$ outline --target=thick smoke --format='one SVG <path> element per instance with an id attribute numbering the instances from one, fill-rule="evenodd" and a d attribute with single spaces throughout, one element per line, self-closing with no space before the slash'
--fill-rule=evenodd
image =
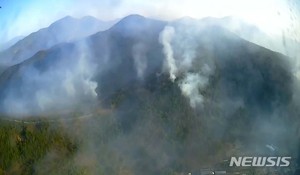
<path id="1" fill-rule="evenodd" d="M 101 78 L 98 94 L 102 89 L 109 101 L 108 114 L 100 105 L 98 113 L 86 121 L 75 121 L 65 125 L 71 137 L 78 139 L 81 144 L 77 156 L 71 158 L 76 166 L 85 169 L 88 174 L 174 174 L 213 166 L 232 156 L 244 154 L 254 155 L 270 153 L 266 145 L 273 145 L 279 155 L 285 154 L 290 155 L 296 153 L 299 123 L 295 122 L 299 113 L 299 89 L 290 70 L 290 66 L 284 56 L 240 39 L 228 31 L 209 25 L 199 25 L 194 21 L 177 21 L 164 28 L 163 23 L 148 23 L 154 25 L 158 25 L 157 30 L 116 30 L 99 35 L 95 39 L 97 44 L 93 45 L 98 50 L 91 51 L 88 43 L 67 44 L 64 50 L 53 48 L 50 53 L 59 53 L 44 58 L 50 67 L 42 70 L 34 65 L 21 67 L 21 80 L 29 88 L 18 90 L 13 88 L 7 97 L 26 105 L 20 107 L 24 113 L 45 112 L 47 106 L 66 108 L 94 100 L 96 96 L 94 90 L 97 85 L 91 79 L 94 71 L 99 69 L 94 62 L 94 53 L 99 52 L 97 59 L 107 61 L 107 66 Z M 51 154 L 38 165 L 37 172 L 52 171 L 46 165 L 51 159 Z M 145 73 L 149 68 L 154 61 L 159 62 L 157 68 L 165 67 L 164 72 L 150 72 L 146 78 Z M 145 83 L 137 83 L 137 79 L 145 78 Z M 35 98 L 30 99 L 24 94 L 33 94 Z M 13 103 L 10 102 L 10 112 L 14 112 Z M 138 17 L 138 24 L 146 19 Z M 160 59 L 165 61 L 165 66 L 160 65 Z M 103 47 L 108 50 L 109 54 L 103 53 Z M 12 87 L 17 86 L 11 82 Z"/>
<path id="2" fill-rule="evenodd" d="M 213 69 L 209 66 L 215 66 L 211 65 L 211 61 L 209 60 L 205 62 L 206 59 L 201 60 L 200 64 L 199 61 L 199 53 L 197 53 L 197 42 L 194 37 L 201 30 L 188 22 L 187 21 L 187 25 L 183 19 L 183 24 L 178 27 L 177 31 L 171 26 L 166 26 L 164 30 L 160 33 L 160 41 L 163 45 L 165 57 L 170 78 L 173 82 L 176 80 L 176 76 L 180 73 L 183 79 L 179 80 L 179 86 L 181 90 L 183 95 L 189 98 L 191 106 L 194 108 L 199 104 L 203 103 L 204 99 L 203 95 L 201 93 L 202 90 L 204 90 L 209 82 L 209 76 L 213 73 Z M 193 65 L 198 62 L 197 69 L 193 68 Z M 175 49 L 176 57 L 174 57 L 174 53 L 173 49 Z"/>
<path id="3" fill-rule="evenodd" d="M 174 81 L 176 78 L 177 69 L 176 62 L 174 58 L 173 50 L 171 44 L 172 39 L 174 34 L 175 34 L 175 31 L 173 27 L 167 26 L 161 34 L 160 37 L 160 42 L 163 44 L 164 48 L 164 52 L 166 56 L 166 60 L 167 66 L 169 70 L 170 79 L 174 82 Z"/>
<path id="4" fill-rule="evenodd" d="M 199 93 L 199 89 L 203 89 L 207 84 L 208 83 L 208 79 L 205 77 L 200 76 L 202 75 L 196 74 L 187 74 L 186 76 L 179 85 L 182 91 L 183 95 L 190 98 L 190 103 L 193 108 L 194 108 L 199 104 L 200 104 L 204 101 L 203 96 Z"/>
<path id="5" fill-rule="evenodd" d="M 35 63 L 33 64 L 23 64 L 20 66 L 18 75 L 21 76 L 15 81 L 11 80 L 4 96 L 2 110 L 6 114 L 17 116 L 23 116 L 44 114 L 45 115 L 53 113 L 65 113 L 77 109 L 82 106 L 87 106 L 96 102 L 97 95 L 95 91 L 97 87 L 97 83 L 92 80 L 96 66 L 91 60 L 91 53 L 86 42 L 78 42 L 74 45 L 67 45 L 66 50 L 60 50 L 59 47 L 51 49 L 52 54 L 47 55 L 47 52 L 40 52 L 32 58 Z M 44 63 L 39 63 L 39 55 L 46 57 Z M 18 86 L 16 83 L 22 83 Z"/>
<path id="6" fill-rule="evenodd" d="M 235 34 L 223 29 L 228 28 L 218 20 L 209 18 L 201 23 L 187 19 L 176 21 L 161 32 L 160 40 L 163 45 L 165 57 L 165 61 L 170 65 L 170 58 L 172 58 L 176 68 L 176 73 L 168 65 L 168 75 L 176 74 L 176 78 L 174 82 L 180 87 L 181 93 L 189 99 L 191 106 L 199 116 L 201 122 L 205 124 L 207 135 L 211 140 L 218 139 L 224 140 L 229 139 L 233 147 L 231 154 L 237 154 L 241 155 L 274 154 L 274 151 L 266 148 L 266 145 L 271 145 L 276 148 L 276 154 L 281 155 L 291 155 L 296 156 L 297 151 L 299 134 L 296 131 L 298 126 L 293 121 L 298 114 L 299 99 L 298 80 L 294 73 L 297 65 L 293 57 L 287 57 L 283 55 L 271 53 L 263 48 L 241 39 L 237 39 Z M 251 41 L 251 37 L 256 37 L 260 34 L 254 31 L 245 37 Z M 168 28 L 173 28 L 174 33 L 171 40 L 168 40 Z M 289 145 L 285 145 L 288 139 Z M 207 141 L 203 138 L 203 142 Z M 265 35 L 263 38 L 267 39 Z"/>

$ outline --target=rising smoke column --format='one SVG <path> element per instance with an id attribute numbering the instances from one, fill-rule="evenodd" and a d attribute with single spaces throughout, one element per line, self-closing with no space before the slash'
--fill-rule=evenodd
<path id="1" fill-rule="evenodd" d="M 163 50 L 165 55 L 165 59 L 170 77 L 171 81 L 175 81 L 177 74 L 183 74 L 183 78 L 177 82 L 181 90 L 183 95 L 187 97 L 190 101 L 190 105 L 195 108 L 204 101 L 204 98 L 200 91 L 206 88 L 209 82 L 209 76 L 214 72 L 210 65 L 210 61 L 206 62 L 208 58 L 201 61 L 199 70 L 194 69 L 194 63 L 199 61 L 199 57 L 197 58 L 196 50 L 197 44 L 195 39 L 195 35 L 198 30 L 197 28 L 190 28 L 184 25 L 183 27 L 176 28 L 176 34 L 175 32 L 175 28 L 171 26 L 166 26 L 164 30 L 160 33 L 160 41 L 163 46 Z M 175 50 L 176 56 L 174 53 Z"/>
<path id="2" fill-rule="evenodd" d="M 164 48 L 164 52 L 166 60 L 167 68 L 169 69 L 170 79 L 174 82 L 176 78 L 177 68 L 176 64 L 176 60 L 174 59 L 174 55 L 171 43 L 173 38 L 175 34 L 175 30 L 174 28 L 170 26 L 166 26 L 164 30 L 161 32 L 160 37 L 160 42 L 163 46 Z"/>

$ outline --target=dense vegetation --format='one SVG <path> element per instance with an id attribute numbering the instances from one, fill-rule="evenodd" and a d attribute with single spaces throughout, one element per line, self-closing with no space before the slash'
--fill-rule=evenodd
<path id="1" fill-rule="evenodd" d="M 235 120 L 230 123 L 226 123 L 216 108 L 207 108 L 204 116 L 192 109 L 187 98 L 181 95 L 179 87 L 174 83 L 168 80 L 168 76 L 161 76 L 145 86 L 134 86 L 127 89 L 123 89 L 115 93 L 103 104 L 108 109 L 98 109 L 91 118 L 77 118 L 73 120 L 48 120 L 44 119 L 36 123 L 29 123 L 1 120 L 0 127 L 0 174 L 45 174 L 62 175 L 69 174 L 73 175 L 90 174 L 114 174 L 119 175 L 148 174 L 178 175 L 184 172 L 197 172 L 207 168 L 252 174 L 274 174 L 274 170 L 262 169 L 229 170 L 228 163 L 222 161 L 233 155 L 247 154 L 247 141 L 258 134 L 244 131 L 251 124 L 250 117 L 246 108 L 239 109 L 234 115 Z M 210 97 L 214 92 L 209 89 L 202 93 Z"/>
<path id="2" fill-rule="evenodd" d="M 68 174 L 69 171 L 77 172 L 76 167 L 72 167 L 71 162 L 68 162 L 73 155 L 77 149 L 76 141 L 69 138 L 64 132 L 61 128 L 55 127 L 47 122 L 31 124 L 27 124 L 10 121 L 1 121 L 0 126 L 0 174 L 35 174 L 36 170 L 36 166 L 43 161 L 49 161 L 48 168 L 51 167 L 51 171 L 45 172 L 45 174 Z M 48 155 L 52 160 L 42 160 Z M 67 167 L 60 167 L 65 164 L 71 164 Z M 48 154 L 52 154 L 50 157 Z"/>
<path id="3" fill-rule="evenodd" d="M 46 174 L 61 175 L 70 174 L 125 175 L 158 175 L 177 175 L 190 172 L 194 175 L 202 169 L 216 169 L 243 172 L 247 174 L 275 174 L 274 170 L 264 169 L 230 170 L 225 161 L 232 156 L 243 155 L 258 155 L 275 154 L 265 146 L 271 143 L 279 148 L 276 155 L 289 155 L 294 154 L 299 133 L 287 127 L 298 128 L 297 120 L 292 117 L 298 117 L 299 111 L 293 97 L 293 79 L 288 67 L 283 62 L 280 55 L 247 42 L 216 26 L 211 26 L 195 36 L 196 46 L 195 60 L 191 62 L 193 66 L 186 70 L 180 70 L 174 82 L 169 79 L 169 73 L 163 70 L 165 60 L 162 46 L 158 39 L 166 23 L 154 20 L 150 20 L 137 16 L 132 16 L 123 20 L 106 32 L 101 32 L 90 37 L 89 41 L 94 61 L 101 65 L 94 78 L 98 85 L 96 90 L 99 101 L 93 105 L 101 104 L 96 111 L 88 111 L 94 115 L 89 118 L 76 118 L 66 121 L 63 117 L 55 122 L 49 118 L 37 123 L 29 123 L 0 120 L 0 174 Z M 74 51 L 74 44 L 69 43 L 61 45 L 36 55 L 20 65 L 9 68 L 0 78 L 0 97 L 6 97 L 9 89 L 17 90 L 12 97 L 21 96 L 27 101 L 29 97 L 34 97 L 38 91 L 57 84 L 57 88 L 62 84 L 59 80 L 51 81 L 37 88 L 44 81 L 31 83 L 31 74 L 23 73 L 19 67 L 29 68 L 34 67 L 38 75 L 50 75 L 45 73 L 57 64 L 64 70 L 68 67 Z M 209 76 L 207 86 L 201 88 L 197 85 L 192 95 L 184 96 L 179 84 L 191 74 L 202 74 L 202 65 L 207 62 L 214 70 L 214 74 Z M 142 77 L 137 72 L 135 56 L 145 58 L 146 67 Z M 203 101 L 193 108 L 189 100 L 194 94 L 203 96 Z M 181 59 L 181 49 L 174 49 L 174 56 Z M 51 99 L 55 102 L 59 102 L 67 97 L 54 94 L 61 98 Z M 5 108 L 5 99 L 0 102 L 0 108 Z M 141 47 L 141 51 L 133 55 L 133 50 Z M 66 60 L 67 65 L 60 65 L 60 60 Z M 293 174 L 284 169 L 280 174 Z M 46 76 L 37 78 L 43 80 L 50 78 Z M 30 77 L 27 83 L 22 76 Z M 81 105 L 86 102 L 78 99 Z M 35 110 L 37 105 L 30 105 Z M 107 58 L 108 63 L 102 63 Z"/>

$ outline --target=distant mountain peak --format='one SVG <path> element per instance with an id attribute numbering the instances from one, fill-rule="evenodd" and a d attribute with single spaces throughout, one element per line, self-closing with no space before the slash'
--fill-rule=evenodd
<path id="1" fill-rule="evenodd" d="M 159 21 L 149 18 L 147 18 L 143 16 L 137 14 L 134 14 L 127 16 L 122 19 L 112 27 L 112 30 L 119 31 L 124 31 L 124 33 L 132 33 L 130 32 L 135 30 L 137 30 L 135 31 L 146 29 L 146 28 L 152 26 L 153 28 L 152 22 L 157 22 Z"/>
<path id="2" fill-rule="evenodd" d="M 131 15 L 125 17 L 119 21 L 116 25 L 117 26 L 121 26 L 130 24 L 134 23 L 138 23 L 146 20 L 147 19 L 143 16 L 135 14 Z"/>
<path id="3" fill-rule="evenodd" d="M 139 20 L 143 19 L 147 19 L 143 16 L 138 14 L 132 14 L 130 15 L 129 15 L 123 18 L 123 20 L 134 20 L 141 19 Z"/>
<path id="4" fill-rule="evenodd" d="M 71 16 L 66 16 L 56 21 L 49 26 L 54 25 L 58 23 L 61 23 L 67 21 L 74 21 L 77 19 Z"/>
<path id="5" fill-rule="evenodd" d="M 99 19 L 93 16 L 87 15 L 89 16 L 84 16 L 80 19 L 83 20 L 99 20 Z"/>
<path id="6" fill-rule="evenodd" d="M 66 16 L 60 19 L 63 20 L 75 19 L 75 18 L 69 15 Z"/>
<path id="7" fill-rule="evenodd" d="M 106 30 L 111 27 L 114 23 L 112 22 L 101 21 L 91 16 L 87 16 L 79 19 L 71 16 L 66 16 L 53 23 L 48 27 L 44 28 L 32 33 L 16 43 L 9 48 L 0 52 L 0 57 L 4 59 L 0 63 L 0 64 L 4 64 L 12 65 L 23 61 L 29 58 L 39 51 L 42 50 L 48 49 L 57 44 L 65 42 L 69 42 L 81 39 L 96 33 L 102 31 Z"/>

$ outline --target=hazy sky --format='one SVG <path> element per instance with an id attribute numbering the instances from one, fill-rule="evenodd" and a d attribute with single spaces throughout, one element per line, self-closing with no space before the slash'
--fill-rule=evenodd
<path id="1" fill-rule="evenodd" d="M 296 0 L 0 0 L 0 6 L 3 6 L 0 10 L 0 43 L 21 35 L 27 35 L 41 28 L 46 27 L 54 21 L 67 15 L 78 17 L 89 15 L 105 20 L 119 18 L 129 14 L 136 13 L 150 17 L 168 19 L 172 19 L 186 16 L 190 16 L 196 18 L 201 18 L 207 16 L 221 17 L 225 16 L 234 15 L 246 20 L 257 25 L 262 29 L 270 33 L 281 33 L 280 29 L 286 27 L 293 27 L 299 29 L 299 21 L 294 19 L 293 15 L 297 16 L 296 11 L 300 6 L 296 4 Z"/>

